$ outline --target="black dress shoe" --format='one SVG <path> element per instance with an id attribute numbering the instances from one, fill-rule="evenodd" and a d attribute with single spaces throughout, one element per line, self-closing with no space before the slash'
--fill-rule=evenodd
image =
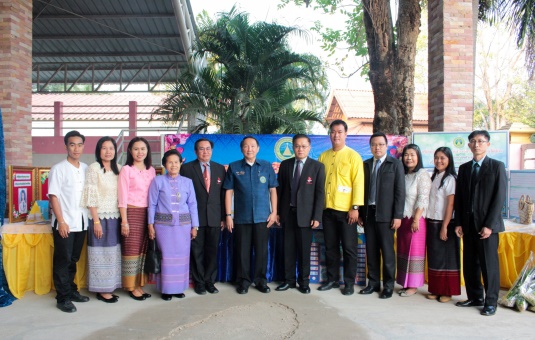
<path id="1" fill-rule="evenodd" d="M 72 313 L 77 311 L 76 307 L 74 305 L 70 300 L 67 300 L 63 302 L 57 302 L 57 303 L 56 307 L 62 311 L 68 313 Z"/>
<path id="2" fill-rule="evenodd" d="M 110 297 L 112 298 L 107 299 L 103 297 L 100 293 L 97 293 L 96 296 L 97 300 L 104 301 L 102 302 L 109 303 L 115 303 L 119 300 L 114 296 Z"/>
<path id="3" fill-rule="evenodd" d="M 135 296 L 131 290 L 129 293 L 129 296 L 135 300 L 140 301 L 146 300 L 146 297 L 143 295 L 139 296 Z"/>
<path id="4" fill-rule="evenodd" d="M 331 282 L 326 282 L 321 285 L 318 289 L 320 291 L 325 291 L 329 290 L 333 288 L 339 288 L 339 283 L 335 281 L 329 281 Z"/>
<path id="5" fill-rule="evenodd" d="M 238 286 L 236 290 L 238 294 L 247 294 L 248 292 L 248 287 Z"/>
<path id="6" fill-rule="evenodd" d="M 285 291 L 289 289 L 296 288 L 296 286 L 297 285 L 293 284 L 284 283 L 280 285 L 274 290 L 279 291 Z"/>
<path id="7" fill-rule="evenodd" d="M 380 287 L 377 287 L 369 285 L 367 287 L 359 291 L 359 294 L 368 295 L 373 293 L 374 292 L 378 292 L 380 291 Z"/>
<path id="8" fill-rule="evenodd" d="M 393 293 L 393 289 L 384 288 L 379 297 L 381 299 L 387 299 L 392 297 Z"/>
<path id="9" fill-rule="evenodd" d="M 255 285 L 255 288 L 259 291 L 263 293 L 268 293 L 270 292 L 270 288 L 265 284 L 261 284 L 259 285 Z"/>
<path id="10" fill-rule="evenodd" d="M 179 299 L 185 298 L 185 294 L 184 293 L 181 293 L 177 294 L 173 294 L 174 297 L 181 298 Z"/>
<path id="11" fill-rule="evenodd" d="M 219 292 L 219 290 L 212 284 L 207 284 L 206 289 L 207 292 L 211 294 L 215 294 Z"/>
<path id="12" fill-rule="evenodd" d="M 345 285 L 345 286 L 342 290 L 342 294 L 347 296 L 355 294 L 354 293 L 354 286 L 352 285 Z"/>
<path id="13" fill-rule="evenodd" d="M 87 302 L 91 299 L 89 297 L 81 295 L 78 291 L 76 291 L 72 293 L 70 299 L 71 301 L 83 303 L 81 302 Z"/>
<path id="14" fill-rule="evenodd" d="M 495 314 L 496 312 L 496 308 L 495 306 L 491 306 L 485 305 L 480 314 L 484 316 L 491 316 Z"/>
<path id="15" fill-rule="evenodd" d="M 305 286 L 299 286 L 298 290 L 302 293 L 305 294 L 310 294 L 311 291 L 309 286 L 307 285 Z"/>
<path id="16" fill-rule="evenodd" d="M 469 307 L 484 306 L 484 300 L 482 299 L 477 299 L 473 300 L 467 299 L 469 300 L 461 301 L 457 302 L 455 305 L 459 307 Z"/>
<path id="17" fill-rule="evenodd" d="M 161 298 L 166 301 L 170 301 L 172 299 L 173 295 L 171 294 L 163 294 L 162 293 Z"/>
<path id="18" fill-rule="evenodd" d="M 200 286 L 195 286 L 194 289 L 195 293 L 199 295 L 206 295 L 206 290 L 204 286 L 202 286 L 198 285 Z"/>

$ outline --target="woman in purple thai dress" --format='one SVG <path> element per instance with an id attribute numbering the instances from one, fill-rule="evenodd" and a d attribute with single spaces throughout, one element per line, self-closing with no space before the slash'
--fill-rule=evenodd
<path id="1" fill-rule="evenodd" d="M 184 291 L 189 287 L 190 242 L 196 237 L 199 223 L 196 197 L 192 181 L 179 175 L 182 158 L 178 151 L 173 149 L 166 152 L 163 157 L 162 164 L 167 169 L 167 175 L 154 177 L 149 189 L 148 223 L 149 239 L 156 238 L 157 244 L 162 253 L 161 272 L 156 277 L 157 289 L 161 291 L 163 300 L 171 300 L 173 296 L 180 298 L 185 297 Z"/>

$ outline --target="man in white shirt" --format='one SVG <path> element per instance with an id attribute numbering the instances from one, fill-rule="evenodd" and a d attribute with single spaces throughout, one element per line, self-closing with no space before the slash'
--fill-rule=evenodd
<path id="1" fill-rule="evenodd" d="M 53 273 L 53 278 L 56 291 L 57 308 L 68 313 L 76 312 L 76 308 L 72 302 L 88 302 L 89 298 L 80 294 L 74 280 L 76 273 L 76 264 L 79 259 L 86 235 L 87 225 L 87 209 L 79 207 L 85 180 L 85 173 L 87 165 L 79 161 L 84 149 L 85 137 L 77 131 L 70 131 L 65 135 L 64 140 L 67 152 L 67 159 L 53 166 L 50 171 L 48 195 L 52 209 L 52 223 L 54 242 Z"/>

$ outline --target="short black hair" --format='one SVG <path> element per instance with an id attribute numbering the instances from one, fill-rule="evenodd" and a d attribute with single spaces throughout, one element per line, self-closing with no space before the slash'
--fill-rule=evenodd
<path id="1" fill-rule="evenodd" d="M 67 147 L 69 138 L 74 137 L 80 137 L 82 140 L 84 144 L 85 142 L 85 136 L 80 133 L 76 130 L 71 130 L 73 131 L 69 131 L 64 137 L 64 143 Z"/>
<path id="2" fill-rule="evenodd" d="M 371 142 L 373 138 L 378 137 L 383 137 L 385 141 L 385 142 L 388 146 L 388 140 L 386 135 L 382 132 L 376 132 L 372 134 L 369 140 L 369 144 L 371 145 Z"/>
<path id="3" fill-rule="evenodd" d="M 346 122 L 342 120 L 339 119 L 332 121 L 329 127 L 329 131 L 333 129 L 331 128 L 336 125 L 343 125 L 346 133 L 348 131 L 348 127 Z"/>
<path id="4" fill-rule="evenodd" d="M 294 135 L 294 136 L 292 140 L 292 144 L 295 144 L 296 140 L 299 139 L 303 138 L 307 139 L 308 143 L 311 144 L 310 138 L 307 135 L 303 134 L 298 134 Z"/>
<path id="5" fill-rule="evenodd" d="M 183 159 L 180 153 L 175 149 L 171 149 L 167 151 L 166 151 L 163 156 L 162 159 L 162 166 L 164 166 L 165 167 L 168 156 L 169 157 L 173 155 L 177 155 L 179 158 L 179 162 L 182 163 Z"/>
<path id="6" fill-rule="evenodd" d="M 423 168 L 423 165 L 422 154 L 418 145 L 414 144 L 409 144 L 404 147 L 402 154 L 403 158 L 406 152 L 406 151 L 410 149 L 415 150 L 416 154 L 417 154 L 418 160 L 417 164 L 414 170 L 412 171 L 416 172 Z M 409 170 L 408 169 L 408 168 L 403 161 L 402 161 L 404 168 L 405 174 L 407 174 Z"/>
<path id="7" fill-rule="evenodd" d="M 242 148 L 245 140 L 249 139 L 253 139 L 256 143 L 258 147 L 259 145 L 259 144 L 258 140 L 254 137 L 249 135 L 250 136 L 245 136 L 240 143 L 240 148 Z"/>
<path id="8" fill-rule="evenodd" d="M 145 138 L 141 137 L 135 137 L 129 142 L 128 146 L 127 159 L 125 165 L 133 166 L 134 161 L 133 157 L 131 153 L 132 148 L 135 143 L 140 141 L 144 142 L 147 148 L 147 154 L 144 160 L 144 163 L 147 170 L 152 166 L 151 150 L 148 142 Z"/>
<path id="9" fill-rule="evenodd" d="M 119 175 L 119 170 L 117 164 L 117 146 L 115 141 L 112 137 L 106 136 L 101 138 L 100 138 L 96 145 L 95 154 L 96 161 L 98 162 L 100 166 L 104 171 L 105 172 L 106 171 L 102 162 L 101 154 L 100 153 L 102 146 L 106 141 L 110 141 L 113 145 L 115 153 L 114 158 L 110 161 L 110 165 L 111 169 L 115 175 Z"/>
<path id="10" fill-rule="evenodd" d="M 194 150 L 197 151 L 198 145 L 201 142 L 209 142 L 212 149 L 214 148 L 214 145 L 213 141 L 210 140 L 205 138 L 201 138 L 197 140 L 194 144 Z"/>
<path id="11" fill-rule="evenodd" d="M 488 131 L 486 130 L 474 130 L 468 137 L 469 142 L 472 138 L 473 138 L 478 135 L 482 135 L 488 140 L 486 141 L 490 141 L 490 135 Z"/>

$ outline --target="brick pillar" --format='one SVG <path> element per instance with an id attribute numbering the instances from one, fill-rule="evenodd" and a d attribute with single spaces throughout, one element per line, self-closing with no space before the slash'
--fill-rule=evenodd
<path id="1" fill-rule="evenodd" d="M 2 116 L 4 129 L 6 165 L 32 166 L 32 120 L 31 116 L 32 74 L 32 1 L 24 0 L 0 0 L 0 105 L 2 109 Z"/>
<path id="2" fill-rule="evenodd" d="M 468 131 L 472 130 L 474 103 L 473 99 L 474 91 L 475 37 L 477 26 L 477 1 L 467 0 L 429 0 L 428 5 L 429 12 L 428 45 L 428 84 L 429 90 L 428 97 L 429 131 Z"/>
<path id="3" fill-rule="evenodd" d="M 129 101 L 129 131 L 130 129 L 129 135 L 130 137 L 134 137 L 136 136 L 137 128 L 137 101 Z"/>

